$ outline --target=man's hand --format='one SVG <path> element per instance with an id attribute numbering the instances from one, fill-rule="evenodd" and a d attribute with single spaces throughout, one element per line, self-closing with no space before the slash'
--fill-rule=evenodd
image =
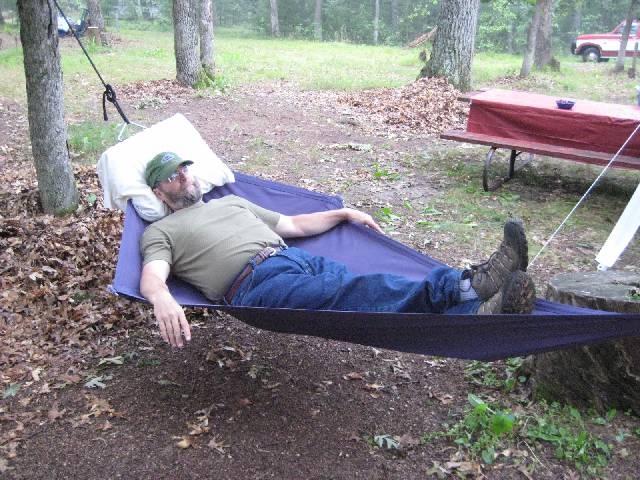
<path id="1" fill-rule="evenodd" d="M 191 340 L 190 328 L 182 308 L 176 301 L 170 293 L 166 284 L 170 269 L 169 263 L 160 260 L 154 260 L 144 265 L 141 276 L 140 283 L 140 289 L 143 296 L 149 300 L 154 306 L 154 312 L 160 331 L 162 338 L 173 347 L 183 347 L 184 343 L 183 339 L 187 341 Z"/>
<path id="2" fill-rule="evenodd" d="M 376 223 L 372 216 L 368 214 L 361 211 L 348 208 L 344 208 L 348 220 L 352 222 L 364 225 L 375 230 L 380 233 L 384 233 L 380 226 Z"/>
<path id="3" fill-rule="evenodd" d="M 154 312 L 162 338 L 173 347 L 183 347 L 184 344 L 183 339 L 190 342 L 191 338 L 190 327 L 186 319 L 183 309 L 174 299 L 168 291 L 166 294 L 157 295 L 153 302 Z"/>

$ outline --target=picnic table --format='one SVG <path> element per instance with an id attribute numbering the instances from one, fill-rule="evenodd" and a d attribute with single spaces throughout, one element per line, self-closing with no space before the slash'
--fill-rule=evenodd
<path id="1" fill-rule="evenodd" d="M 640 122 L 640 107 L 633 105 L 623 105 L 583 100 L 576 100 L 572 110 L 561 110 L 556 103 L 557 97 L 527 92 L 492 89 L 470 95 L 470 108 L 466 131 L 450 130 L 442 133 L 441 138 L 474 144 L 487 145 L 490 149 L 486 157 L 483 173 L 483 186 L 486 191 L 494 189 L 515 174 L 515 161 L 523 153 L 536 154 L 596 165 L 606 165 L 634 131 Z M 613 167 L 640 169 L 640 131 L 632 137 L 613 163 Z M 508 176 L 493 184 L 489 180 L 489 169 L 497 149 L 511 150 Z"/>

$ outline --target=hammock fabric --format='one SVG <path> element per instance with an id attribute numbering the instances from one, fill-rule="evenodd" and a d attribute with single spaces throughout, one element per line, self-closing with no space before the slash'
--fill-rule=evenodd
<path id="1" fill-rule="evenodd" d="M 617 314 L 575 307 L 537 299 L 532 315 L 494 315 L 490 316 L 297 310 L 226 306 L 212 303 L 191 286 L 176 279 L 169 279 L 169 289 L 182 306 L 209 307 L 224 311 L 255 327 L 276 332 L 309 335 L 399 351 L 466 359 L 491 360 L 640 335 L 640 314 Z M 324 234 L 315 237 L 287 242 L 319 255 L 324 255 L 344 263 L 357 273 L 390 272 L 417 279 L 442 263 L 362 226 L 344 223 Z M 236 172 L 236 182 L 215 189 L 205 196 L 205 200 L 231 194 L 242 196 L 264 207 L 289 215 L 343 207 L 339 197 L 320 194 Z M 139 290 L 142 259 L 139 250 L 139 239 L 147 224 L 137 215 L 130 202 L 126 213 L 120 251 L 112 290 L 119 294 L 143 300 Z"/>

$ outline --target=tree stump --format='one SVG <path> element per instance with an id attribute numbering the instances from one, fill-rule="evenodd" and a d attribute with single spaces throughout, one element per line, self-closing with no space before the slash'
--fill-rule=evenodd
<path id="1" fill-rule="evenodd" d="M 96 44 L 101 44 L 102 41 L 99 28 L 96 26 L 89 26 L 86 31 L 86 35 L 88 40 L 95 43 Z"/>
<path id="2" fill-rule="evenodd" d="M 523 366 L 530 376 L 535 396 L 562 401 L 585 407 L 592 407 L 601 412 L 614 408 L 622 410 L 631 410 L 636 414 L 640 414 L 640 338 L 636 337 L 592 345 L 534 355 L 527 358 Z M 550 300 L 582 307 L 626 313 L 640 313 L 640 302 L 635 297 L 640 291 L 640 274 L 626 272 L 605 271 L 585 273 L 581 272 L 558 275 L 551 280 L 545 297 Z"/>

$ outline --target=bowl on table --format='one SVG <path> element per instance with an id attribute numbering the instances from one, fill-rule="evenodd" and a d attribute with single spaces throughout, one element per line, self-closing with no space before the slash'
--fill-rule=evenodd
<path id="1" fill-rule="evenodd" d="M 565 110 L 571 110 L 575 104 L 575 101 L 566 99 L 559 99 L 555 101 L 558 107 L 559 108 Z"/>

